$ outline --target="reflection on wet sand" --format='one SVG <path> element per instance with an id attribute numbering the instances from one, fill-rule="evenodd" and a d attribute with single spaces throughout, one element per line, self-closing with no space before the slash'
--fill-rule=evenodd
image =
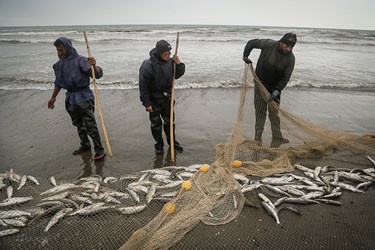
<path id="1" fill-rule="evenodd" d="M 94 164 L 95 168 L 95 174 L 98 175 L 102 176 L 103 174 L 103 167 L 106 161 L 106 158 L 100 160 L 94 161 L 93 159 L 93 155 L 91 151 L 87 151 L 89 152 L 85 152 L 80 155 L 82 159 L 82 163 L 79 165 L 83 165 L 83 172 L 78 178 L 88 177 L 92 175 L 93 174 L 92 167 L 92 163 Z"/>

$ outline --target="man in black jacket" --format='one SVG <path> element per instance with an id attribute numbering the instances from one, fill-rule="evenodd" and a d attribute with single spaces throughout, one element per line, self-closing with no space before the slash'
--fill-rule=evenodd
<path id="1" fill-rule="evenodd" d="M 268 102 L 274 100 L 279 107 L 280 102 L 281 92 L 286 86 L 292 74 L 295 63 L 295 58 L 292 50 L 297 41 L 296 35 L 292 33 L 287 33 L 278 41 L 267 39 L 257 39 L 249 40 L 245 47 L 243 54 L 243 60 L 248 64 L 253 62 L 248 58 L 252 49 L 262 49 L 256 67 L 256 74 L 270 94 L 269 100 L 264 100 L 261 94 L 260 88 L 255 85 L 254 92 L 254 102 L 256 115 L 255 134 L 255 139 L 259 146 L 262 144 L 262 135 L 264 128 L 266 117 Z M 289 140 L 283 137 L 280 128 L 280 118 L 278 114 L 278 111 L 272 108 L 268 108 L 269 114 L 269 118 L 271 123 L 272 137 L 271 147 L 278 147 L 282 144 L 289 143 Z"/>
<path id="2" fill-rule="evenodd" d="M 176 54 L 171 58 L 170 58 L 172 46 L 165 40 L 161 40 L 156 43 L 156 47 L 150 51 L 150 58 L 143 61 L 139 71 L 139 81 L 140 99 L 147 112 L 149 112 L 149 117 L 151 124 L 151 132 L 156 142 L 155 147 L 155 154 L 164 154 L 164 144 L 162 134 L 163 127 L 169 145 L 170 143 L 170 121 L 171 95 L 174 67 L 174 62 L 176 65 L 175 79 L 180 78 L 185 72 L 185 66 Z M 183 147 L 176 141 L 174 141 L 175 150 L 182 151 Z M 175 127 L 173 123 L 173 134 Z"/>

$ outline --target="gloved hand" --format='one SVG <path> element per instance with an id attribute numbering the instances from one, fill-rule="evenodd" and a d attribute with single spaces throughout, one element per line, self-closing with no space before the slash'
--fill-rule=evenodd
<path id="1" fill-rule="evenodd" d="M 268 100 L 268 102 L 272 100 L 277 101 L 279 100 L 280 92 L 278 90 L 274 90 L 270 96 Z"/>
<path id="2" fill-rule="evenodd" d="M 244 56 L 243 57 L 243 61 L 247 64 L 252 64 L 252 62 L 248 57 Z"/>

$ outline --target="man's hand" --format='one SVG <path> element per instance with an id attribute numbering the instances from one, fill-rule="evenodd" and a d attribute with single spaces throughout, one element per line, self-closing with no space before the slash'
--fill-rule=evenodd
<path id="1" fill-rule="evenodd" d="M 151 105 L 150 105 L 146 107 L 146 112 L 153 112 L 153 109 Z"/>
<path id="2" fill-rule="evenodd" d="M 55 105 L 54 107 L 54 104 L 56 100 L 55 98 L 51 98 L 48 102 L 48 109 L 54 109 Z"/>
<path id="3" fill-rule="evenodd" d="M 95 58 L 91 57 L 93 58 L 88 58 L 88 62 L 90 66 L 95 66 L 96 65 L 96 61 Z"/>
<path id="4" fill-rule="evenodd" d="M 271 100 L 273 100 L 278 102 L 279 100 L 280 92 L 278 90 L 274 90 L 270 96 L 268 100 L 269 103 Z"/>
<path id="5" fill-rule="evenodd" d="M 243 57 L 243 61 L 247 64 L 252 64 L 252 62 L 248 57 L 244 56 Z"/>
<path id="6" fill-rule="evenodd" d="M 175 56 L 174 54 L 173 59 L 176 64 L 180 64 L 181 63 L 179 58 L 176 54 Z"/>

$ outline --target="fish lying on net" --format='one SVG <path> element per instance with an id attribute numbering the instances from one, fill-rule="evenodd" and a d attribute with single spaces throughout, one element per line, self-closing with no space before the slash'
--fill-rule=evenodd
<path id="1" fill-rule="evenodd" d="M 154 200 L 171 201 L 179 191 L 183 182 L 197 175 L 201 165 L 196 164 L 188 167 L 168 167 L 161 169 L 146 170 L 139 173 L 123 175 L 116 178 L 112 177 L 103 178 L 97 175 L 78 179 L 74 182 L 62 183 L 51 182 L 52 187 L 41 192 L 27 201 L 22 201 L 23 208 L 27 207 L 28 202 L 33 201 L 34 205 L 22 210 L 17 209 L 17 202 L 9 202 L 16 199 L 29 197 L 13 197 L 19 192 L 31 185 L 38 185 L 29 179 L 27 184 L 16 190 L 0 203 L 0 223 L 1 229 L 0 238 L 22 232 L 22 226 L 32 227 L 34 222 L 45 216 L 51 218 L 45 226 L 45 233 L 58 225 L 60 221 L 71 216 L 86 216 L 92 214 L 97 214 L 107 211 L 115 211 L 120 214 L 129 215 L 143 211 Z M 232 178 L 238 182 L 239 190 L 244 193 L 257 191 L 261 204 L 272 217 L 280 224 L 279 211 L 285 208 L 298 214 L 302 214 L 301 210 L 292 204 L 302 205 L 322 203 L 333 205 L 342 205 L 337 199 L 346 191 L 364 193 L 366 188 L 373 183 L 375 176 L 374 168 L 360 170 L 356 169 L 341 169 L 328 166 L 311 169 L 296 163 L 295 167 L 296 171 L 292 173 L 279 174 L 255 180 L 243 174 L 233 173 Z M 18 187 L 22 177 L 11 170 L 1 176 L 0 184 L 3 188 L 11 186 Z M 239 207 L 237 196 L 231 195 L 232 210 Z M 207 216 L 213 218 L 218 214 L 214 208 Z M 247 200 L 245 204 L 257 207 L 256 202 Z M 228 191 L 224 189 L 217 193 L 218 197 Z M 275 196 L 279 198 L 273 202 L 271 200 Z"/>

